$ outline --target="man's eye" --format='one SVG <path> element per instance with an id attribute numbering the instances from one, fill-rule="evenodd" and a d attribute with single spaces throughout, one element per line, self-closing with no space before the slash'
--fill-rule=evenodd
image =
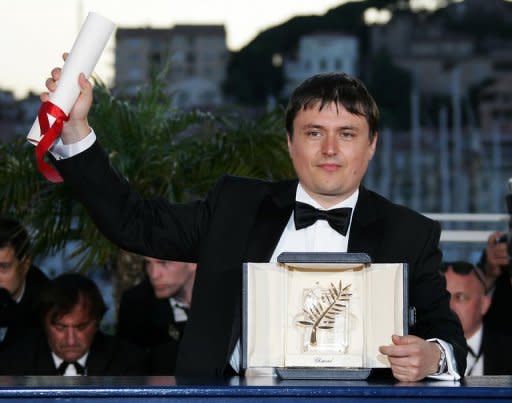
<path id="1" fill-rule="evenodd" d="M 350 138 L 354 137 L 354 133 L 352 132 L 342 132 L 341 135 L 341 137 L 346 138 Z"/>
<path id="2" fill-rule="evenodd" d="M 468 298 L 467 299 L 466 295 L 461 294 L 457 294 L 456 296 L 456 300 L 460 302 L 463 302 L 467 300 Z"/>
<path id="3" fill-rule="evenodd" d="M 321 135 L 322 134 L 318 131 L 308 131 L 307 134 L 308 136 L 313 137 L 317 137 Z"/>
<path id="4" fill-rule="evenodd" d="M 0 271 L 6 271 L 10 269 L 11 265 L 10 263 L 0 263 Z"/>

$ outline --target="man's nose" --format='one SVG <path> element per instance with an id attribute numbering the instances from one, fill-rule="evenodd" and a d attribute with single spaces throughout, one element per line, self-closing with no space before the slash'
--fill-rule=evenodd
<path id="1" fill-rule="evenodd" d="M 149 277 L 154 279 L 159 277 L 161 273 L 161 270 L 155 265 L 149 265 L 147 269 L 148 275 Z"/>
<path id="2" fill-rule="evenodd" d="M 326 155 L 336 155 L 338 152 L 338 145 L 336 136 L 331 134 L 325 135 L 322 141 L 322 153 Z"/>
<path id="3" fill-rule="evenodd" d="M 68 345 L 73 345 L 75 344 L 77 339 L 76 334 L 77 330 L 71 327 L 70 327 L 66 329 L 66 341 Z"/>

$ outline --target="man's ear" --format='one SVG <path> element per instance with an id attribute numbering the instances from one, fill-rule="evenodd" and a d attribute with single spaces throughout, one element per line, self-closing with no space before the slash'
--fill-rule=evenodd
<path id="1" fill-rule="evenodd" d="M 286 136 L 287 138 L 287 144 L 289 153 L 291 156 L 291 147 L 293 139 L 292 136 L 288 131 Z"/>
<path id="2" fill-rule="evenodd" d="M 491 296 L 487 294 L 483 296 L 482 302 L 481 313 L 483 317 L 486 314 L 490 307 L 492 300 Z"/>
<path id="3" fill-rule="evenodd" d="M 23 258 L 22 259 L 20 263 L 20 269 L 22 270 L 23 274 L 23 275 L 25 278 L 27 274 L 30 267 L 32 263 L 32 258 L 27 256 Z"/>
<path id="4" fill-rule="evenodd" d="M 375 132 L 374 135 L 372 142 L 370 144 L 370 153 L 369 160 L 371 160 L 375 154 L 377 145 L 378 137 L 378 132 Z"/>

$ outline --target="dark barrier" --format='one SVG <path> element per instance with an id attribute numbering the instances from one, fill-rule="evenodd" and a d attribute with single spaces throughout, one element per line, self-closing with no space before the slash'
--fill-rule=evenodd
<path id="1" fill-rule="evenodd" d="M 177 379 L 173 377 L 6 377 L 0 377 L 0 402 L 13 401 L 49 402 L 58 399 L 63 401 L 114 402 L 161 402 L 178 401 L 197 402 L 210 401 L 215 402 L 262 401 L 270 402 L 325 401 L 361 402 L 382 401 L 414 401 L 463 402 L 512 401 L 512 376 L 469 377 L 460 382 L 428 381 L 413 383 L 400 383 L 391 381 L 280 381 L 276 378 L 264 377 L 231 378 L 224 381 L 214 381 L 202 379 Z"/>

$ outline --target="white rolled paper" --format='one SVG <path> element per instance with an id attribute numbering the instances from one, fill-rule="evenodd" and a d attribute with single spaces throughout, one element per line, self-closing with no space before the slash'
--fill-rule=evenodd
<path id="1" fill-rule="evenodd" d="M 67 59 L 63 66 L 61 76 L 57 83 L 57 87 L 55 91 L 50 94 L 50 101 L 61 109 L 64 113 L 68 114 L 74 104 L 80 93 L 80 89 L 78 81 L 79 74 L 84 73 L 88 78 L 93 71 L 111 35 L 115 28 L 115 24 L 108 19 L 94 12 L 90 12 L 87 17 L 74 43 Z M 35 145 L 38 144 L 41 138 L 41 131 L 37 117 L 29 132 L 27 140 Z M 48 115 L 50 126 L 54 124 L 55 118 Z"/>

